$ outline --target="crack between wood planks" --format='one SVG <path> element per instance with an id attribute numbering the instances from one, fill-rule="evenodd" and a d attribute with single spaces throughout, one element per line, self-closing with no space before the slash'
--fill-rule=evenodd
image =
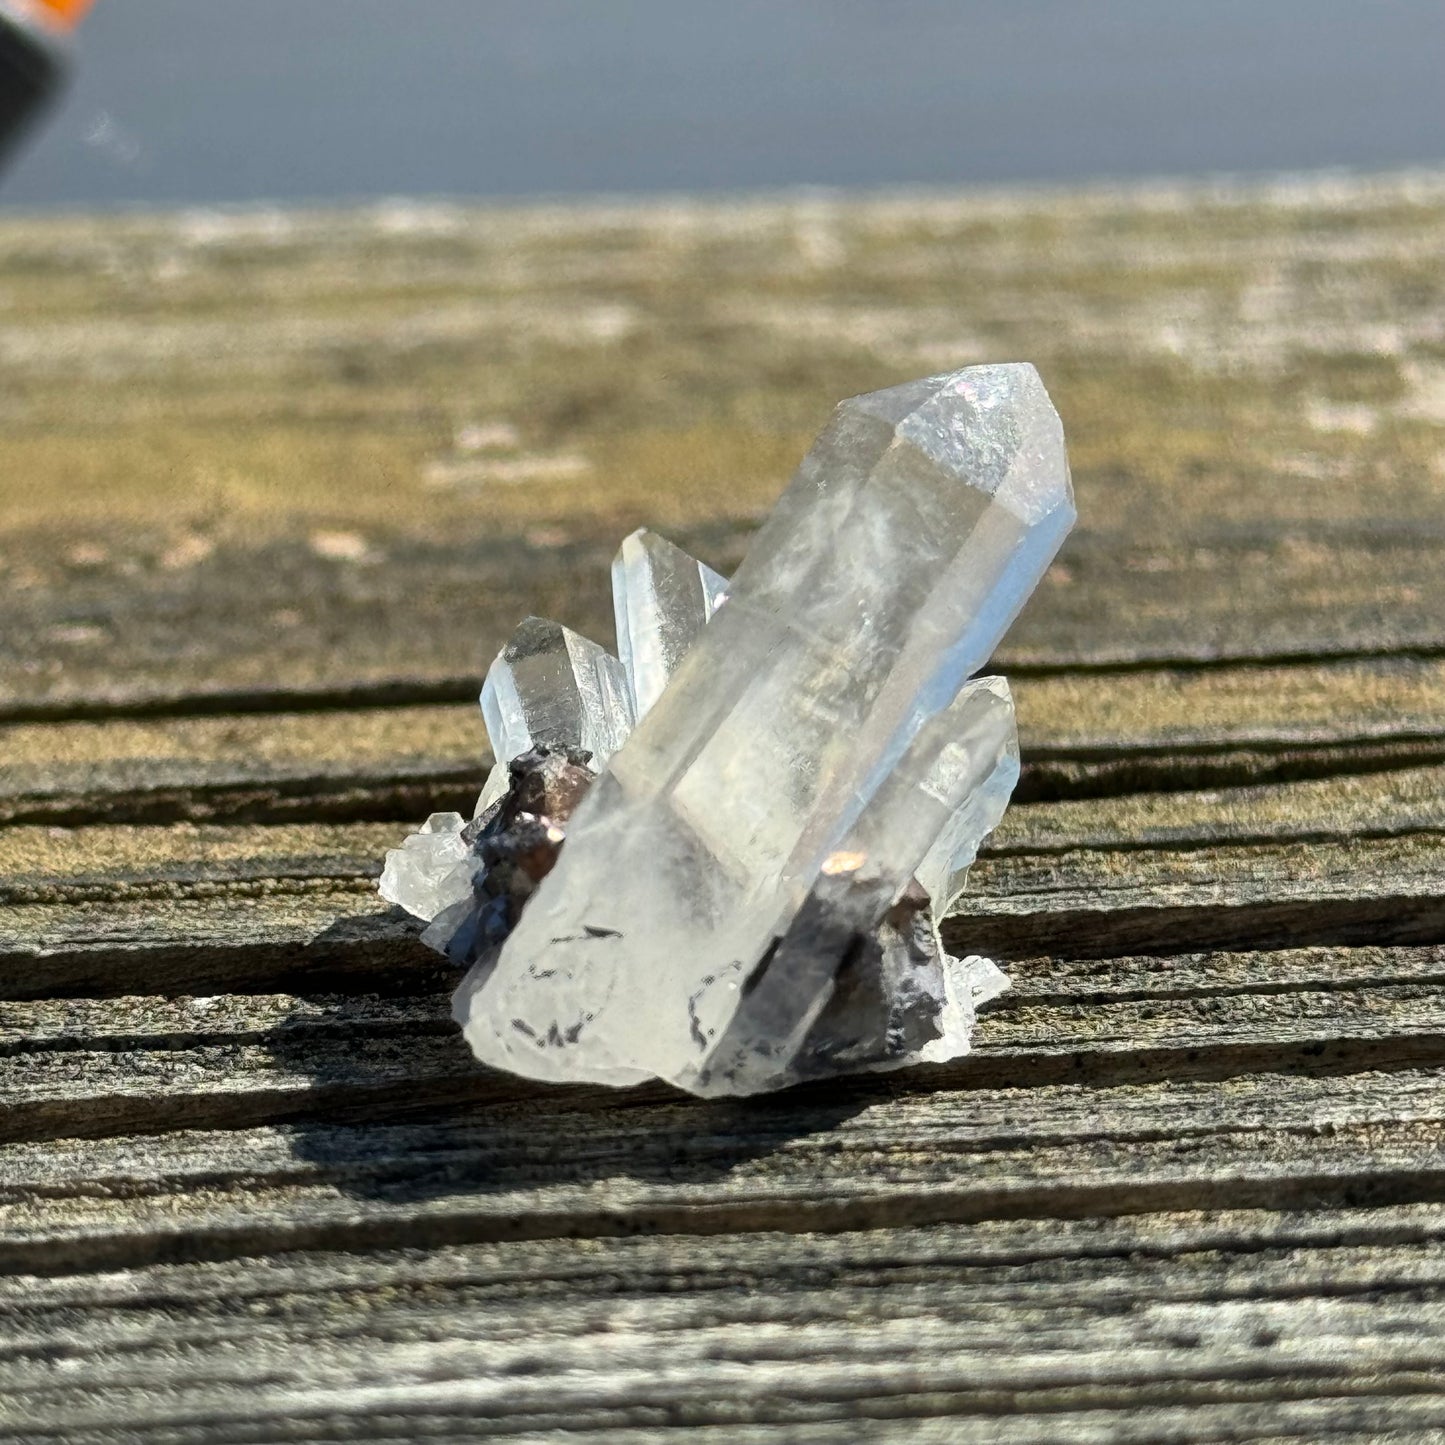
<path id="1" fill-rule="evenodd" d="M 550 1088 L 476 1067 L 458 1038 L 437 1067 L 407 1075 L 264 1082 L 255 1087 L 207 1088 L 149 1093 L 98 1090 L 78 1097 L 10 1095 L 0 1119 L 0 1145 L 33 1144 L 57 1140 L 155 1137 L 186 1129 L 239 1134 L 256 1128 L 431 1125 L 455 1110 L 459 1119 L 486 1117 L 478 1111 L 521 1105 L 538 1116 L 579 1113 L 578 1090 Z M 1043 1045 L 983 1046 L 965 1061 L 901 1071 L 890 1080 L 892 1089 L 922 1094 L 1019 1093 L 1059 1087 L 1102 1089 L 1218 1084 L 1251 1077 L 1320 1078 L 1413 1074 L 1445 1065 L 1445 1033 L 1423 1030 L 1385 1035 L 1325 1034 L 1288 1039 L 1204 1040 L 1196 1044 L 1114 1045 L 1085 1040 Z M 1200 1129 L 1134 1129 L 1127 1138 L 1137 1144 L 1197 1141 L 1264 1132 L 1312 1137 L 1316 1128 L 1224 1125 Z M 1019 1135 L 1012 1143 L 1000 1132 L 989 1147 L 1022 1151 L 1120 1136 L 1117 1130 L 1095 1136 L 1087 1130 L 1053 1137 L 1046 1132 Z M 581 1111 L 609 1114 L 622 1107 L 683 1098 L 662 1084 L 635 1091 L 640 1097 L 595 1098 Z M 870 1099 L 869 1081 L 844 1080 L 832 1103 L 846 1096 L 861 1104 Z M 25 1188 L 0 1184 L 0 1200 L 23 1197 Z M 415 1049 L 420 1036 L 411 1034 L 394 1041 Z M 300 1050 L 308 1041 L 296 1037 L 286 1047 Z M 151 1051 L 157 1063 L 165 1061 L 164 1051 Z"/>
<path id="2" fill-rule="evenodd" d="M 173 823 L 392 822 L 408 826 L 433 811 L 470 812 L 486 766 L 467 763 L 420 771 L 314 774 L 303 777 L 244 776 L 229 780 L 78 791 L 61 788 L 0 796 L 0 826 L 168 825 Z M 1354 777 L 1445 764 L 1445 734 L 1404 733 L 1394 737 L 1308 743 L 1267 740 L 1160 748 L 1034 748 L 1027 751 L 1015 803 L 1081 801 L 1164 793 L 1278 785 Z"/>
<path id="3" fill-rule="evenodd" d="M 329 687 L 219 688 L 180 693 L 102 694 L 96 696 L 0 702 L 0 726 L 27 723 L 126 720 L 235 714 L 316 712 L 476 702 L 481 677 L 469 674 L 431 678 L 397 678 Z M 1445 637 L 1413 645 L 1385 647 L 1338 646 L 1220 654 L 1206 651 L 1124 657 L 1100 656 L 1059 661 L 1002 656 L 980 671 L 997 670 L 1012 678 L 1122 675 L 1155 672 L 1190 673 L 1388 661 L 1418 662 L 1445 659 Z"/>
<path id="4" fill-rule="evenodd" d="M 427 1212 L 399 1211 L 394 1217 L 350 1215 L 323 1221 L 285 1220 L 278 1209 L 234 1224 L 157 1227 L 83 1233 L 58 1232 L 53 1238 L 0 1238 L 0 1269 L 8 1273 L 54 1275 L 132 1268 L 142 1264 L 212 1261 L 291 1252 L 414 1249 L 529 1240 L 667 1235 L 700 1236 L 746 1233 L 834 1233 L 983 1222 L 987 1220 L 1117 1218 L 1149 1213 L 1205 1210 L 1360 1208 L 1445 1201 L 1445 1167 L 1354 1168 L 1271 1172 L 1255 1177 L 1210 1171 L 1164 1179 L 1080 1181 L 959 1190 L 932 1181 L 927 1187 L 823 1200 L 802 1195 L 707 1204 L 690 1201 L 641 1202 L 612 1208 L 484 1209 Z"/>

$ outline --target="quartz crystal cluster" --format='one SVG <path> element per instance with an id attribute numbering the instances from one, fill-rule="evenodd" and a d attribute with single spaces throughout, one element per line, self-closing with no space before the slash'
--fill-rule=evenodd
<path id="1" fill-rule="evenodd" d="M 945 953 L 937 929 L 983 839 L 999 822 L 1019 773 L 1013 701 L 1001 677 L 976 677 L 1073 525 L 1074 511 L 1061 422 L 1032 366 L 976 366 L 842 402 L 730 581 L 645 530 L 625 539 L 612 570 L 618 657 L 557 623 L 528 618 L 489 669 L 481 704 L 496 761 L 472 819 L 438 814 L 386 858 L 381 893 L 429 922 L 424 939 L 466 969 L 455 1012 L 478 1058 L 536 1079 L 626 1084 L 657 1077 L 700 1095 L 747 1094 L 836 1073 L 952 1058 L 966 1052 L 976 1008 L 1007 985 L 993 962 Z"/>

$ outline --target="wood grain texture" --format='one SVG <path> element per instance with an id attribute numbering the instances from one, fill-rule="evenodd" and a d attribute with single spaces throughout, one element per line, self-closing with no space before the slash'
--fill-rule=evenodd
<path id="1" fill-rule="evenodd" d="M 8 307 L 3 356 L 15 403 L 0 419 L 8 463 L 0 484 L 0 700 L 15 716 L 209 695 L 224 699 L 464 687 L 528 609 L 607 635 L 606 564 L 622 534 L 647 522 L 729 569 L 838 397 L 972 361 L 1025 356 L 1041 366 L 1069 432 L 1082 523 L 999 658 L 1008 667 L 1441 653 L 1442 496 L 1445 192 L 1437 175 L 1005 197 L 929 196 L 438 211 L 417 229 L 397 230 L 386 211 L 281 215 L 267 230 L 251 218 L 137 217 L 98 233 L 87 219 L 0 226 L 0 288 Z"/>
<path id="2" fill-rule="evenodd" d="M 5 474 L 0 476 L 0 1440 L 85 1445 L 370 1441 L 831 1442 L 842 1440 L 1423 1442 L 1445 1438 L 1445 596 L 1444 181 L 1415 175 L 1010 196 L 785 199 L 556 209 L 372 211 L 0 222 Z M 547 1089 L 480 1068 L 448 1019 L 453 974 L 374 891 L 382 851 L 433 808 L 469 808 L 488 760 L 473 697 L 486 656 L 528 610 L 607 635 L 606 566 L 619 535 L 647 521 L 729 569 L 833 399 L 908 376 L 999 355 L 1035 358 L 1066 416 L 1083 523 L 1000 655 L 1017 694 L 1025 767 L 1016 804 L 978 861 L 948 940 L 1006 960 L 1013 988 L 985 1011 L 968 1059 L 736 1103 L 701 1103 L 665 1090 Z"/>
<path id="3" fill-rule="evenodd" d="M 0 725 L 0 823 L 124 823 L 418 820 L 434 808 L 470 809 L 490 758 L 475 702 L 447 706 L 317 707 L 309 711 L 175 715 Z M 1395 657 L 1347 663 L 1216 669 L 1148 669 L 1100 675 L 1084 668 L 1013 678 L 1025 758 L 1019 801 L 1304 778 L 1445 762 L 1445 661 Z"/>
<path id="4" fill-rule="evenodd" d="M 1441 1210 L 1430 1205 L 1343 1210 L 1186 1212 L 1076 1221 L 1007 1220 L 852 1232 L 455 1244 L 425 1251 L 301 1252 L 229 1262 L 15 1280 L 0 1296 L 11 1394 L 1 1423 L 11 1438 L 322 1439 L 360 1435 L 383 1440 L 506 1438 L 671 1439 L 685 1426 L 709 1440 L 959 1439 L 963 1440 L 1422 1439 L 1442 1418 L 1431 1388 L 1440 1336 Z M 85 1397 L 65 1389 L 65 1373 L 101 1346 L 96 1391 Z"/>
<path id="5" fill-rule="evenodd" d="M 596 1099 L 587 1107 L 533 1099 L 500 1101 L 461 1121 L 275 1126 L 4 1145 L 3 1260 L 9 1269 L 43 1274 L 155 1260 L 227 1257 L 280 1249 L 651 1233 L 815 1232 L 1007 1217 L 1060 1218 L 1232 1206 L 1291 1208 L 1437 1198 L 1444 1169 L 1436 1066 L 1383 1071 L 1253 1073 L 1223 1080 L 1174 1079 L 1138 1084 L 900 1090 L 900 1084 L 858 1082 L 774 1104 L 710 1107 L 690 1101 Z"/>
<path id="6" fill-rule="evenodd" d="M 1113 957 L 1141 951 L 1165 954 L 1191 948 L 1445 941 L 1441 904 L 1445 851 L 1434 839 L 1369 847 L 1386 869 L 1380 877 L 1360 870 L 1358 850 L 1304 846 L 1147 853 L 1132 850 L 1108 859 L 1089 853 L 1004 860 L 978 868 L 976 889 L 945 929 L 955 947 L 991 945 L 1004 957 L 1029 957 L 1046 941 L 1064 958 Z M 419 926 L 379 902 L 368 879 L 346 888 L 324 880 L 285 880 L 202 886 L 178 897 L 162 889 L 133 901 L 38 904 L 0 911 L 0 997 L 161 992 L 270 991 L 279 986 L 323 992 L 348 987 L 404 986 L 413 975 L 433 977 L 438 964 L 415 942 Z"/>
<path id="7" fill-rule="evenodd" d="M 456 1104 L 503 1102 L 535 1094 L 528 1086 L 475 1065 L 450 1020 L 446 981 L 427 971 L 406 994 L 258 994 L 193 997 L 17 1000 L 0 1005 L 0 1056 L 5 1060 L 0 1140 L 89 1135 L 203 1125 L 232 1127 L 295 1117 L 335 1118 L 341 1111 L 401 1114 Z M 1262 1068 L 1334 1071 L 1445 1059 L 1444 945 L 1422 947 L 1314 948 L 1275 952 L 1205 953 L 1078 961 L 1033 958 L 1013 964 L 1014 991 L 986 1014 L 969 1063 L 917 1075 L 934 1085 L 1020 1087 L 1049 1083 L 1232 1077 Z"/>

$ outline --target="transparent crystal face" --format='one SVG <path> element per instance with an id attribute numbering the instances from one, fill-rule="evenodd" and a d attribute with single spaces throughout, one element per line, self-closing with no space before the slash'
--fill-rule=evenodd
<path id="1" fill-rule="evenodd" d="M 467 863 L 468 850 L 460 835 L 465 822 L 458 813 L 432 814 L 419 832 L 408 837 L 400 848 L 388 850 L 378 888 L 383 898 L 402 907 L 416 917 L 431 920 L 448 907 L 467 898 L 471 890 L 471 870 Z"/>
<path id="2" fill-rule="evenodd" d="M 942 919 L 964 888 L 968 871 L 983 840 L 996 828 L 1008 805 L 1020 773 L 1016 720 L 1011 696 L 1005 679 L 990 676 L 966 685 L 961 698 L 972 692 L 992 694 L 999 704 L 999 716 L 988 721 L 981 715 L 977 722 L 989 732 L 986 749 L 971 756 L 951 752 L 947 759 L 961 768 L 972 770 L 962 798 L 914 871 L 916 877 L 930 898 L 934 916 Z"/>
<path id="3" fill-rule="evenodd" d="M 975 849 L 984 834 L 972 835 L 979 794 L 998 771 L 1016 738 L 1014 709 L 1006 682 L 989 677 L 965 686 L 947 709 L 930 719 L 857 817 L 831 840 L 825 853 L 805 865 L 811 896 L 820 880 L 856 872 L 876 894 L 861 922 L 875 928 L 933 847 L 945 842 L 954 849 L 965 836 Z M 751 977 L 742 1008 L 731 979 L 705 985 L 691 1003 L 696 1017 L 710 1020 L 727 1014 L 727 1059 L 719 1060 L 717 1047 L 702 1050 L 702 1058 L 674 1081 L 697 1092 L 753 1092 L 768 1087 L 778 1068 L 778 1040 L 785 1041 L 782 1058 L 795 1057 L 830 999 L 838 966 L 836 953 L 807 946 L 794 950 L 786 969 L 771 967 Z M 713 1008 L 709 993 L 721 991 L 721 1005 Z"/>
<path id="4" fill-rule="evenodd" d="M 723 580 L 647 533 L 628 539 L 613 570 L 622 663 L 556 625 L 529 620 L 489 674 L 482 707 L 499 759 L 537 745 L 590 747 L 603 771 L 570 822 L 565 846 L 485 977 L 473 977 L 459 1006 L 469 1042 L 484 1061 L 538 1078 L 622 1082 L 647 1072 L 702 1092 L 773 1087 L 796 1072 L 836 991 L 836 965 L 795 969 L 781 1006 L 754 1025 L 741 1002 L 757 988 L 756 971 L 786 937 L 790 957 L 807 957 L 797 921 L 826 915 L 839 853 L 862 859 L 844 902 L 862 918 L 899 898 L 915 871 L 940 907 L 1002 809 L 1018 772 L 1012 701 L 996 678 L 964 685 L 987 659 L 1062 542 L 1075 516 L 1061 426 L 1033 367 L 975 367 L 842 402 L 754 543 L 718 611 Z M 924 978 L 936 1016 L 905 1057 L 930 1057 L 942 1038 L 963 1039 L 988 970 L 940 965 L 903 936 L 879 957 L 880 977 Z M 712 1057 L 723 1041 L 742 1061 L 724 1078 Z"/>
<path id="5" fill-rule="evenodd" d="M 522 623 L 489 670 L 479 701 L 497 762 L 506 762 L 537 746 L 556 750 L 581 749 L 591 753 L 595 767 L 603 766 L 629 733 L 632 715 L 629 685 L 622 664 L 599 646 L 560 624 L 533 617 Z"/>
<path id="6" fill-rule="evenodd" d="M 659 698 L 675 670 L 726 595 L 727 579 L 656 534 L 642 528 L 625 539 L 612 566 L 612 585 L 619 655 L 629 680 L 634 718 L 641 718 Z"/>

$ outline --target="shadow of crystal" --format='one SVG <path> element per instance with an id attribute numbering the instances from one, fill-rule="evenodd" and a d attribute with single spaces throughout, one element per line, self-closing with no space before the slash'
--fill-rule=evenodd
<path id="1" fill-rule="evenodd" d="M 700 1101 L 659 1084 L 621 1090 L 590 1086 L 551 1086 L 489 1070 L 474 1059 L 450 1015 L 450 994 L 455 978 L 437 970 L 437 956 L 419 943 L 393 956 L 390 966 L 357 973 L 354 992 L 338 993 L 334 968 L 325 973 L 326 992 L 308 993 L 301 973 L 290 1014 L 263 1038 L 278 1091 L 274 1120 L 309 1182 L 357 1199 L 417 1203 L 486 1193 L 573 1192 L 712 1184 L 771 1155 L 835 1130 L 875 1100 L 889 1087 L 878 1076 L 839 1080 L 746 1100 Z M 314 943 L 354 935 L 358 919 L 342 918 Z M 414 923 L 397 909 L 398 930 Z"/>

